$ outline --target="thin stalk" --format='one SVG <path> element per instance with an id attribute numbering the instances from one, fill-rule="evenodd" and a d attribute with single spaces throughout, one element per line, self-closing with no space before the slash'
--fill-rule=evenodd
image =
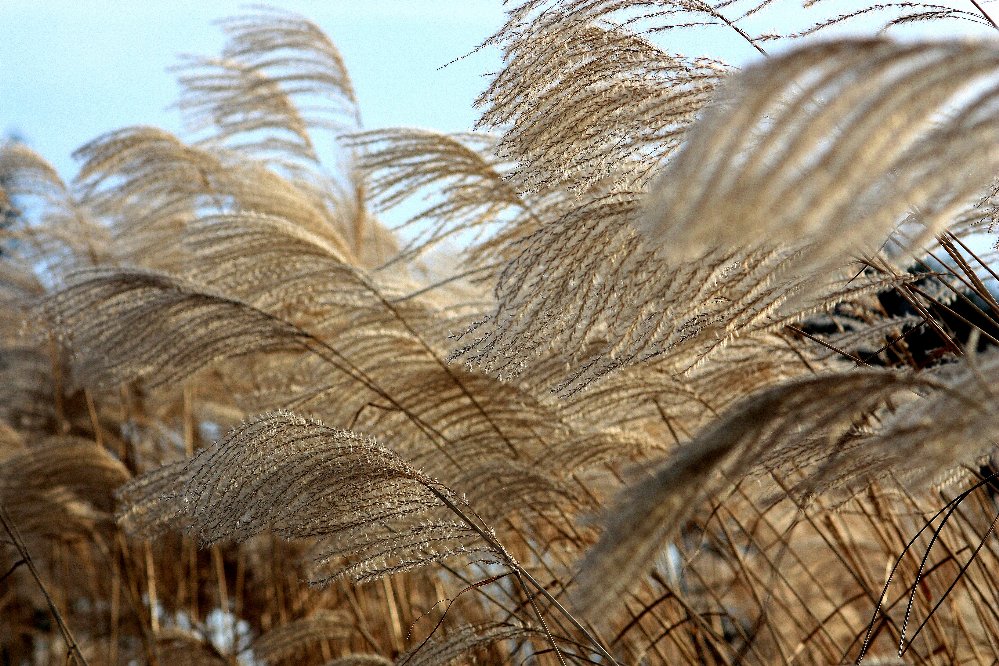
<path id="1" fill-rule="evenodd" d="M 432 485 L 425 484 L 428 490 L 432 493 L 450 510 L 502 557 L 519 578 L 526 580 L 584 636 L 588 639 L 596 650 L 612 664 L 619 666 L 617 661 L 596 637 L 579 622 L 547 589 L 519 564 L 493 534 L 479 526 L 463 509 L 456 505 L 448 495 Z"/>
<path id="2" fill-rule="evenodd" d="M 0 502 L 0 522 L 12 541 L 21 559 L 28 568 L 38 587 L 45 599 L 49 609 L 68 647 L 68 653 L 80 664 L 88 666 L 88 662 L 83 655 L 69 627 L 54 602 L 46 586 L 43 582 L 31 556 L 21 536 L 19 531 L 7 512 L 6 507 Z"/>

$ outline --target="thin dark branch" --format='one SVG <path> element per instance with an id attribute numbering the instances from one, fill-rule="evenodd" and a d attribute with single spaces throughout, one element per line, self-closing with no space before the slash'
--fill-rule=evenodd
<path id="1" fill-rule="evenodd" d="M 6 507 L 0 501 L 0 523 L 15 544 L 21 558 L 28 568 L 38 587 L 45 599 L 51 614 L 54 618 L 67 645 L 70 655 L 80 664 L 87 666 L 88 662 L 83 655 L 69 627 L 57 607 L 41 577 L 17 528 L 7 512 Z"/>

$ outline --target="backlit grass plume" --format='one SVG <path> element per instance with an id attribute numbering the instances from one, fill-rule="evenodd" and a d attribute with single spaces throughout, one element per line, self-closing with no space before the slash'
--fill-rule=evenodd
<path id="1" fill-rule="evenodd" d="M 480 48 L 498 48 L 503 63 L 483 86 L 478 130 L 462 133 L 366 126 L 344 57 L 316 23 L 284 11 L 258 8 L 220 23 L 229 41 L 217 57 L 188 56 L 178 69 L 185 133 L 144 126 L 115 129 L 82 145 L 77 178 L 67 181 L 37 153 L 13 141 L 0 149 L 0 663 L 289 664 L 355 666 L 438 664 L 668 664 L 989 663 L 997 658 L 996 426 L 999 319 L 997 256 L 983 241 L 995 213 L 999 55 L 992 18 L 975 3 L 809 3 L 790 12 L 784 1 L 531 0 L 510 5 L 507 20 Z M 891 37 L 915 22 L 981 27 L 982 39 Z M 890 33 L 844 40 L 832 30 L 867 20 Z M 378 216 L 392 208 L 405 221 L 391 229 Z M 720 52 L 678 53 L 681 43 Z"/>

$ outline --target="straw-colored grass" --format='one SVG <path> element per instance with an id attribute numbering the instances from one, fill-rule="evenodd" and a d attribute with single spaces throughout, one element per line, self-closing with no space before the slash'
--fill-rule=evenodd
<path id="1" fill-rule="evenodd" d="M 483 117 L 477 132 L 454 136 L 416 129 L 364 129 L 346 64 L 320 28 L 301 17 L 270 9 L 222 22 L 230 41 L 219 58 L 188 58 L 178 70 L 189 136 L 136 126 L 95 138 L 78 150 L 80 173 L 71 184 L 24 144 L 0 146 L 0 577 L 0 663 L 423 665 L 466 664 L 990 663 L 999 658 L 998 539 L 999 303 L 990 291 L 997 264 L 979 240 L 995 221 L 999 142 L 999 47 L 989 15 L 974 2 L 946 7 L 909 2 L 832 12 L 812 2 L 808 24 L 780 36 L 755 32 L 786 3 L 533 0 L 510 7 L 509 20 L 485 45 L 501 48 L 505 63 L 479 99 Z M 745 67 L 669 51 L 670 36 L 708 26 L 754 54 Z M 895 27 L 934 21 L 941 40 L 803 39 L 859 19 Z M 384 227 L 377 213 L 422 196 L 423 208 L 398 230 Z M 323 131 L 338 137 L 340 169 L 322 164 L 314 140 Z M 942 39 L 950 20 L 979 25 L 981 40 Z"/>

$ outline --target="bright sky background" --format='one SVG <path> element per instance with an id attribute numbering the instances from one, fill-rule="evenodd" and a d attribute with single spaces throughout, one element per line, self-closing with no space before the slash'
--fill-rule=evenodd
<path id="1" fill-rule="evenodd" d="M 177 99 L 178 89 L 168 68 L 178 62 L 178 54 L 216 55 L 225 39 L 213 20 L 241 13 L 246 4 L 213 0 L 153 2 L 142 0 L 0 0 L 0 134 L 18 133 L 32 147 L 56 165 L 64 177 L 71 177 L 77 169 L 69 154 L 81 144 L 106 131 L 135 124 L 156 125 L 178 133 L 182 129 L 178 111 L 166 108 Z M 353 0 L 298 1 L 272 3 L 307 16 L 325 30 L 343 54 L 356 88 L 365 127 L 414 126 L 450 131 L 470 130 L 478 115 L 471 104 L 488 83 L 482 74 L 499 69 L 499 53 L 491 48 L 440 70 L 440 66 L 471 51 L 501 25 L 505 17 L 500 0 L 383 0 L 376 2 Z"/>
<path id="2" fill-rule="evenodd" d="M 225 41 L 213 20 L 245 12 L 246 3 L 217 0 L 0 0 L 0 137 L 15 132 L 51 162 L 68 180 L 77 170 L 71 154 L 79 145 L 109 130 L 139 124 L 159 126 L 183 135 L 179 112 L 168 108 L 179 92 L 168 68 L 178 62 L 178 54 L 216 55 Z M 503 24 L 505 16 L 501 0 L 271 0 L 271 4 L 305 15 L 321 26 L 341 50 L 357 90 L 365 128 L 413 126 L 449 131 L 470 130 L 478 115 L 472 103 L 488 82 L 487 74 L 499 70 L 501 57 L 495 48 L 486 49 L 441 69 L 443 65 L 471 51 Z M 677 51 L 696 55 L 710 53 L 736 65 L 759 56 L 750 46 L 726 32 L 696 35 L 675 45 Z M 829 8 L 847 8 L 855 0 L 827 0 Z M 789 2 L 779 11 L 785 13 L 801 2 Z M 948 23 L 949 32 L 961 29 Z"/>

